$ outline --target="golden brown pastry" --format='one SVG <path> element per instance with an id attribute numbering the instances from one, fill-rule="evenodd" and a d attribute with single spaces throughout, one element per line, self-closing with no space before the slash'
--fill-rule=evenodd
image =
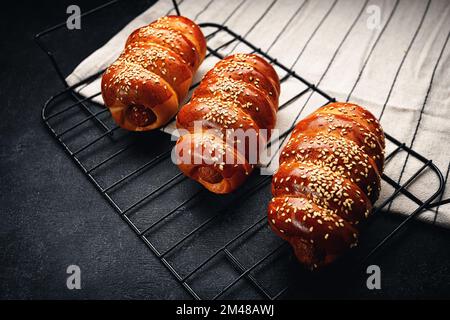
<path id="1" fill-rule="evenodd" d="M 206 44 L 205 39 L 199 27 L 189 19 L 181 16 L 168 16 L 159 19 L 144 27 L 137 29 L 128 37 L 125 48 L 119 58 L 103 74 L 101 87 L 103 99 L 117 124 L 123 128 L 132 131 L 146 131 L 164 126 L 178 111 L 179 106 L 187 94 L 194 74 L 205 57 L 206 51 Z"/>
<path id="2" fill-rule="evenodd" d="M 191 101 L 181 109 L 177 117 L 177 127 L 190 133 L 181 136 L 176 145 L 176 151 L 179 167 L 184 174 L 200 183 L 214 193 L 228 193 L 233 191 L 245 181 L 258 160 L 258 150 L 252 154 L 250 144 L 251 138 L 229 144 L 227 138 L 240 131 L 263 140 L 261 129 L 268 129 L 266 138 L 270 137 L 270 131 L 275 126 L 280 88 L 279 78 L 271 65 L 262 58 L 253 54 L 235 54 L 227 57 L 219 62 L 205 75 L 198 88 L 194 91 Z M 195 123 L 200 124 L 200 128 L 195 129 Z M 227 162 L 224 155 L 230 155 Z M 184 152 L 189 152 L 188 157 Z"/>
<path id="3" fill-rule="evenodd" d="M 371 214 L 372 206 L 379 196 L 380 184 L 380 176 L 383 170 L 385 141 L 382 129 L 376 118 L 362 107 L 349 103 L 331 103 L 319 109 L 297 124 L 287 144 L 280 155 L 280 166 L 272 181 L 272 193 L 274 197 L 268 207 L 269 224 L 276 234 L 291 244 L 299 261 L 311 269 L 322 267 L 331 263 L 353 246 L 357 244 L 360 226 Z"/>

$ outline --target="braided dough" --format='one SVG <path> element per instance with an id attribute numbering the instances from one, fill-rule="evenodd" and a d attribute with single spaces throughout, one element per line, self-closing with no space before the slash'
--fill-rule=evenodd
<path id="1" fill-rule="evenodd" d="M 380 176 L 383 170 L 385 141 L 382 129 L 376 118 L 362 107 L 348 103 L 331 103 L 319 109 L 298 123 L 280 156 L 280 166 L 272 181 L 272 193 L 274 197 L 268 207 L 269 224 L 276 234 L 291 244 L 299 261 L 312 269 L 327 265 L 335 260 L 349 248 L 357 245 L 360 226 L 371 214 L 373 203 L 378 199 L 380 188 Z"/>

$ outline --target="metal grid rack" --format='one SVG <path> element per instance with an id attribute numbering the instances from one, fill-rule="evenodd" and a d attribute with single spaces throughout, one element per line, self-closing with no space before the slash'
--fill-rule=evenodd
<path id="1" fill-rule="evenodd" d="M 287 245 L 270 232 L 266 222 L 266 205 L 270 198 L 270 176 L 259 176 L 257 171 L 250 178 L 248 183 L 236 193 L 224 196 L 210 194 L 182 175 L 170 161 L 171 150 L 173 145 L 168 136 L 159 132 L 140 134 L 126 132 L 113 123 L 106 108 L 92 101 L 100 92 L 88 97 L 82 97 L 76 93 L 80 87 L 101 77 L 102 71 L 93 76 L 63 90 L 50 98 L 45 104 L 42 111 L 42 119 L 54 137 L 113 208 L 171 273 L 184 289 L 195 299 L 214 299 L 239 296 L 240 288 L 248 284 L 254 291 L 254 297 L 276 299 L 283 295 L 288 288 L 289 278 L 279 280 L 280 269 L 298 269 Z M 377 205 L 373 220 L 377 219 L 377 213 L 388 206 L 398 197 L 406 197 L 417 205 L 390 233 L 379 237 L 368 229 L 360 247 L 341 263 L 359 266 L 376 252 L 403 227 L 426 208 L 437 205 L 431 203 L 442 193 L 444 182 L 442 174 L 432 162 L 386 133 L 387 142 L 392 150 L 386 157 L 386 164 L 403 152 L 421 164 L 418 170 L 400 185 L 391 177 L 383 175 L 383 188 L 390 192 L 383 202 Z M 250 52 L 259 54 L 269 61 L 280 74 L 282 87 L 289 80 L 304 88 L 281 104 L 280 110 L 293 105 L 308 92 L 323 99 L 324 104 L 335 100 L 317 87 L 225 26 L 212 23 L 205 23 L 200 25 L 207 36 L 208 44 L 207 59 L 223 59 L 222 49 L 238 44 L 244 45 Z M 431 172 L 435 177 L 435 183 L 429 187 L 437 190 L 424 200 L 407 189 L 412 183 L 421 183 L 423 172 Z M 65 26 L 61 23 L 36 35 L 37 42 L 49 57 L 61 80 L 65 83 L 63 72 L 52 53 L 40 39 Z M 220 33 L 226 35 L 230 40 L 214 48 L 210 46 L 210 40 Z M 117 2 L 115 0 L 83 14 L 91 15 Z M 280 138 L 283 142 L 289 135 L 291 129 Z M 174 0 L 174 8 L 179 15 L 178 7 Z M 152 150 L 146 147 L 151 143 Z"/>

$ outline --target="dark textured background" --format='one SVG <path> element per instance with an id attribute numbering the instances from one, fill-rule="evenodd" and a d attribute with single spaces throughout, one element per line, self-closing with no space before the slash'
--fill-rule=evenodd
<path id="1" fill-rule="evenodd" d="M 3 17 L 0 21 L 2 36 L 0 91 L 1 96 L 0 119 L 0 213 L 0 299 L 13 299 L 144 298 L 171 299 L 188 297 L 172 276 L 120 219 L 49 134 L 39 118 L 42 105 L 52 95 L 63 88 L 47 58 L 33 42 L 33 34 L 66 18 L 65 10 L 69 4 L 79 4 L 83 12 L 104 1 L 63 1 L 21 2 L 17 1 L 3 9 Z M 300 280 L 293 288 L 292 296 L 310 297 L 399 298 L 450 298 L 450 231 L 418 223 L 413 223 L 396 238 L 376 260 L 382 269 L 382 290 L 374 292 L 366 289 L 363 274 L 358 274 L 344 285 L 328 284 L 322 279 L 312 278 Z M 77 36 L 77 31 L 72 32 L 74 46 L 64 46 L 66 57 L 62 66 L 67 72 L 151 3 L 147 1 L 127 1 L 113 14 L 103 16 L 97 23 L 103 26 L 102 30 L 90 32 L 90 36 Z M 66 267 L 71 264 L 78 264 L 82 271 L 82 290 L 69 291 L 66 287 Z M 380 233 L 388 231 L 399 219 L 387 216 L 380 221 Z M 286 277 L 297 278 L 295 270 Z"/>

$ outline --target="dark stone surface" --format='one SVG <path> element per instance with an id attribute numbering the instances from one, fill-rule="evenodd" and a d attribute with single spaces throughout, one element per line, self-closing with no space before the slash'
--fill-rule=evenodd
<path id="1" fill-rule="evenodd" d="M 170 273 L 118 216 L 50 135 L 40 119 L 41 107 L 50 96 L 63 88 L 47 58 L 33 42 L 33 35 L 44 28 L 64 20 L 67 6 L 76 2 L 85 11 L 104 1 L 48 1 L 23 3 L 18 1 L 6 9 L 6 16 L 1 20 L 2 40 L 0 90 L 1 100 L 0 115 L 0 213 L 0 299 L 75 299 L 142 298 L 172 299 L 189 297 Z M 382 270 L 382 291 L 367 291 L 363 272 L 343 284 L 327 277 L 308 276 L 291 265 L 282 277 L 296 282 L 291 297 L 420 298 L 450 298 L 450 231 L 418 223 L 412 223 L 396 238 L 376 260 Z M 116 32 L 133 17 L 149 5 L 145 0 L 121 3 L 115 14 L 104 15 L 97 21 L 86 20 L 86 26 L 96 22 L 105 28 L 91 31 L 89 37 L 82 36 L 73 31 L 73 45 L 63 45 L 66 57 L 61 63 L 66 72 Z M 66 267 L 71 264 L 79 264 L 82 274 L 82 290 L 68 290 L 66 286 Z M 378 220 L 380 235 L 386 232 L 398 222 L 398 217 L 384 216 Z M 268 194 L 268 190 L 249 203 L 253 209 L 264 208 Z M 177 230 L 165 233 L 161 243 L 170 243 L 177 239 Z M 199 254 L 215 243 L 217 236 L 203 240 Z M 194 253 L 183 258 L 182 265 L 193 265 Z M 220 274 L 205 281 L 219 281 Z M 213 235 L 229 232 L 224 227 Z M 279 281 L 272 274 L 267 281 Z M 216 201 L 213 196 L 206 204 Z M 163 204 L 159 208 L 167 211 Z"/>

